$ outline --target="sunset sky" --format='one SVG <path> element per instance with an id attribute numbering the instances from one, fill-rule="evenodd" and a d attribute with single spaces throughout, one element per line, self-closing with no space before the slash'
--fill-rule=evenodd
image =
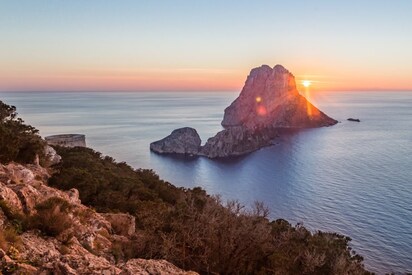
<path id="1" fill-rule="evenodd" d="M 271 66 L 282 64 L 295 75 L 300 85 L 304 79 L 312 81 L 311 88 L 315 90 L 412 90 L 412 1 L 368 1 L 364 0 L 344 1 L 242 1 L 205 0 L 199 1 L 180 0 L 149 1 L 58 0 L 0 1 L 0 91 L 40 90 L 57 91 L 86 90 L 240 90 L 251 68 L 266 64 Z"/>

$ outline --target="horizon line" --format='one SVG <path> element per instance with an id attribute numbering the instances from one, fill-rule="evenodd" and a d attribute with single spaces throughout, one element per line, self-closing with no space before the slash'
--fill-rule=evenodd
<path id="1" fill-rule="evenodd" d="M 122 89 L 117 90 L 95 89 L 91 90 L 87 89 L 76 89 L 66 90 L 60 89 L 52 90 L 48 89 L 42 90 L 35 89 L 31 90 L 1 90 L 0 88 L 0 93 L 6 92 L 14 92 L 18 93 L 23 92 L 49 92 L 53 93 L 64 92 L 80 92 L 78 93 L 85 92 L 239 92 L 243 89 L 238 90 L 226 89 L 134 89 L 120 90 Z M 310 92 L 412 92 L 412 89 L 376 89 L 370 88 L 372 89 L 333 89 L 329 90 L 319 89 L 314 89 Z"/>

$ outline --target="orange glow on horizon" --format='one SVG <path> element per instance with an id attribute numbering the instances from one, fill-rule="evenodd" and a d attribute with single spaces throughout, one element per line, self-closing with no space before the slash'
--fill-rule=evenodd
<path id="1" fill-rule="evenodd" d="M 163 71 L 132 71 L 112 72 L 98 71 L 78 73 L 64 72 L 48 73 L 32 75 L 28 75 L 23 78 L 13 75 L 2 76 L 0 71 L 0 90 L 101 90 L 105 91 L 126 90 L 188 90 L 241 90 L 237 75 L 231 72 L 198 71 L 194 70 L 165 70 Z"/>
<path id="2" fill-rule="evenodd" d="M 218 91 L 240 91 L 245 83 L 246 77 L 250 70 L 249 66 L 232 69 L 206 69 L 192 68 L 148 69 L 118 68 L 106 69 L 98 68 L 66 70 L 60 67 L 54 70 L 50 67 L 36 68 L 13 68 L 6 70 L 6 66 L 0 69 L 0 91 L 27 90 L 80 90 L 112 91 L 121 90 L 127 90 L 131 91 L 146 90 Z M 377 74 L 362 75 L 349 71 L 339 71 L 333 67 L 328 75 L 320 73 L 328 68 L 314 67 L 313 71 L 317 74 L 300 74 L 298 68 L 295 75 L 298 90 L 307 93 L 306 89 L 310 88 L 310 92 L 327 91 L 352 91 L 369 90 L 373 91 L 386 90 L 412 90 L 410 80 L 406 71 L 394 77 L 389 77 Z M 285 66 L 293 72 L 293 67 Z M 260 99 L 256 98 L 256 103 Z"/>

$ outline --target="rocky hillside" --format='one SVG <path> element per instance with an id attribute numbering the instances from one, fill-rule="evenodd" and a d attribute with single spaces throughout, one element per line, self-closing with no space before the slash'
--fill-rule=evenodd
<path id="1" fill-rule="evenodd" d="M 135 217 L 125 213 L 98 213 L 94 210 L 81 204 L 77 189 L 62 191 L 48 186 L 46 182 L 50 175 L 46 169 L 36 165 L 23 165 L 11 162 L 7 165 L 0 165 L 0 274 L 170 274 L 198 274 L 184 271 L 164 260 L 125 259 L 122 251 L 135 244 L 137 236 L 135 230 Z"/>

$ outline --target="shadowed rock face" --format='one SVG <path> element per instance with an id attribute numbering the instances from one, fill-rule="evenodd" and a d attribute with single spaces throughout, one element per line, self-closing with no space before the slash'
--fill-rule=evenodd
<path id="1" fill-rule="evenodd" d="M 201 142 L 196 130 L 192 128 L 183 128 L 175 130 L 167 137 L 150 145 L 150 150 L 160 153 L 197 154 L 212 158 L 242 155 L 272 144 L 274 138 L 279 135 L 280 129 L 291 128 L 309 128 L 335 125 L 337 121 L 323 113 L 298 92 L 294 76 L 281 65 L 276 65 L 273 69 L 266 65 L 256 68 L 252 69 L 239 96 L 225 111 L 222 125 L 225 129 L 209 139 L 204 146 L 200 146 Z"/>
<path id="2" fill-rule="evenodd" d="M 156 141 L 150 144 L 150 149 L 155 152 L 160 153 L 166 153 L 189 154 L 196 154 L 200 151 L 201 140 L 196 130 L 192 128 L 188 127 L 183 127 L 185 128 L 180 128 L 175 130 L 168 136 L 162 139 L 163 140 Z"/>
<path id="3" fill-rule="evenodd" d="M 281 65 L 276 65 L 273 69 L 266 65 L 252 69 L 239 96 L 230 106 L 226 108 L 222 124 L 226 128 L 237 126 L 242 126 L 248 128 L 262 127 L 267 128 L 279 128 L 294 127 L 298 128 L 317 127 L 335 125 L 337 121 L 327 116 L 304 98 L 297 90 L 294 76 Z"/>
<path id="4" fill-rule="evenodd" d="M 240 126 L 234 126 L 219 132 L 214 137 L 210 138 L 202 148 L 199 154 L 211 158 L 220 158 L 232 156 L 236 156 L 252 152 L 262 147 L 271 145 L 273 138 L 277 135 L 277 131 L 268 131 L 265 129 L 250 129 Z"/>

